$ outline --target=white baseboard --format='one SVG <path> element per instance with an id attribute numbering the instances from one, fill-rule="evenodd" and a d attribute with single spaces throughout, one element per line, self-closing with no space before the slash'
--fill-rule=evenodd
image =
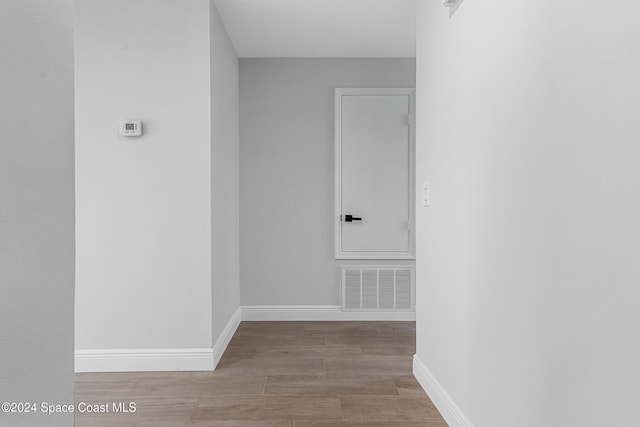
<path id="1" fill-rule="evenodd" d="M 453 400 L 443 387 L 419 358 L 417 355 L 414 355 L 413 362 L 413 373 L 416 378 L 431 400 L 450 427 L 475 427 Z"/>
<path id="2" fill-rule="evenodd" d="M 242 306 L 236 310 L 214 344 L 213 348 L 141 349 L 119 349 L 75 350 L 75 372 L 125 372 L 148 371 L 210 371 L 215 369 L 241 321 L 415 321 L 415 312 L 342 312 L 340 306 L 327 305 L 319 306 L 292 305 L 288 306 Z"/>
<path id="3" fill-rule="evenodd" d="M 243 321 L 415 321 L 415 312 L 400 312 L 394 311 L 382 312 L 366 312 L 342 311 L 339 305 L 260 305 L 256 306 L 241 306 L 242 318 Z"/>
<path id="4" fill-rule="evenodd" d="M 116 349 L 94 350 L 75 350 L 75 372 L 124 372 L 147 371 L 209 371 L 214 369 L 213 349 L 209 348 L 185 349 Z"/>
<path id="5" fill-rule="evenodd" d="M 232 316 L 218 338 L 214 344 L 213 349 L 213 361 L 214 369 L 218 364 L 237 329 L 240 324 L 241 320 L 241 308 L 238 308 Z"/>

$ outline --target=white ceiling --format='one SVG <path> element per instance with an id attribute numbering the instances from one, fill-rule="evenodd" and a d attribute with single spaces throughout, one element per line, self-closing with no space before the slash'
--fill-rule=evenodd
<path id="1" fill-rule="evenodd" d="M 415 0 L 214 0 L 220 13 L 239 56 L 244 58 L 253 57 L 415 57 Z"/>

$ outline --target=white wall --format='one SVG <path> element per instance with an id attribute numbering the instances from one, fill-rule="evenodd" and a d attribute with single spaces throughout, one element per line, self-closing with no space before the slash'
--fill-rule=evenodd
<path id="1" fill-rule="evenodd" d="M 240 293 L 239 272 L 239 90 L 238 58 L 216 8 L 211 1 L 210 17 L 211 45 L 211 121 L 212 131 L 211 172 L 212 256 L 212 282 L 213 342 L 215 343 L 223 329 L 239 306 Z"/>
<path id="2" fill-rule="evenodd" d="M 240 59 L 240 213 L 241 301 L 243 305 L 339 305 L 339 265 L 364 263 L 351 261 L 335 261 L 334 256 L 334 88 L 339 87 L 414 87 L 416 62 L 412 59 Z"/>
<path id="3" fill-rule="evenodd" d="M 517 0 L 508 2 L 463 2 L 451 17 L 440 1 L 418 2 L 417 184 L 431 181 L 432 208 L 417 207 L 417 360 L 426 366 L 476 427 L 636 426 L 639 394 L 640 324 L 640 264 L 636 260 L 640 247 L 639 107 L 640 31 L 636 21 L 640 6 L 629 0 L 612 5 L 599 1 L 563 2 Z"/>
<path id="4" fill-rule="evenodd" d="M 73 321 L 74 270 L 73 47 L 73 2 L 69 0 L 22 0 L 0 2 L 0 53 L 3 63 L 0 67 L 0 290 L 0 394 L 2 402 L 54 402 L 60 404 L 73 404 Z M 0 414 L 1 424 L 15 426 L 73 426 L 73 414 L 46 415 L 39 412 L 34 414 Z"/>
<path id="5" fill-rule="evenodd" d="M 76 349 L 101 349 L 211 348 L 212 342 L 211 301 L 211 122 L 209 0 L 178 1 L 133 0 L 77 0 L 76 5 L 76 140 L 77 222 Z M 118 136 L 118 120 L 137 117 L 143 121 L 143 137 L 126 139 Z"/>

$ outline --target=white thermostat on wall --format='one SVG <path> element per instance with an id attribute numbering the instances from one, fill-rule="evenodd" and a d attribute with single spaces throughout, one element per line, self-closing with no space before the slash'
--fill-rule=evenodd
<path id="1" fill-rule="evenodd" d="M 119 127 L 121 136 L 130 137 L 141 136 L 142 132 L 141 121 L 139 120 L 122 120 Z"/>

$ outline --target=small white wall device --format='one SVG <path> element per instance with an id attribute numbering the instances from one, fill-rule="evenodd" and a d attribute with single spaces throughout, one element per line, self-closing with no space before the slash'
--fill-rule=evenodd
<path id="1" fill-rule="evenodd" d="M 142 128 L 140 120 L 122 120 L 119 127 L 120 135 L 126 137 L 136 137 L 142 135 Z"/>
<path id="2" fill-rule="evenodd" d="M 430 184 L 429 182 L 425 182 L 423 185 L 423 206 L 426 207 L 430 207 L 431 205 Z"/>

